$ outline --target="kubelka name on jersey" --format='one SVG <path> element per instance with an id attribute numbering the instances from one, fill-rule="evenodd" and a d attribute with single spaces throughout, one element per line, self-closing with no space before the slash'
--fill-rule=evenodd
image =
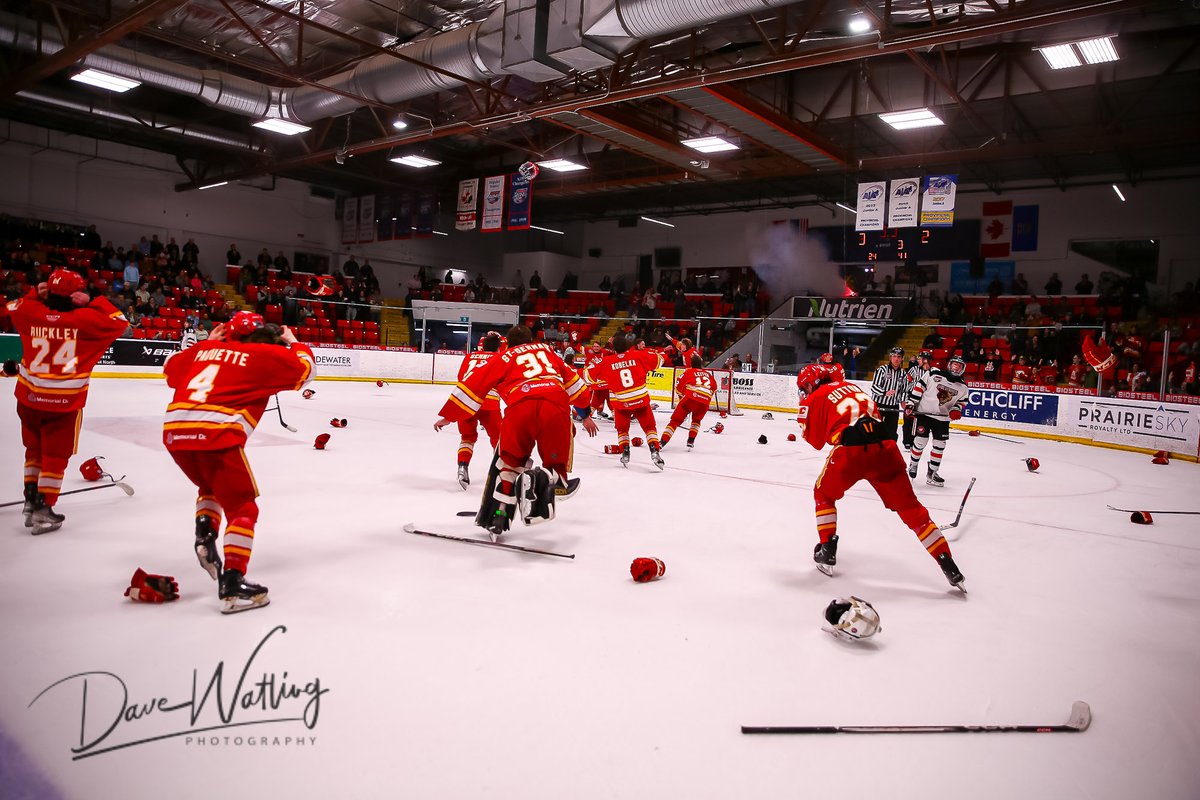
<path id="1" fill-rule="evenodd" d="M 78 328 L 68 328 L 41 326 L 33 326 L 29 328 L 31 338 L 38 338 L 59 340 L 78 339 Z"/>
<path id="2" fill-rule="evenodd" d="M 217 361 L 235 364 L 238 366 L 247 366 L 250 354 L 246 352 L 242 352 L 220 348 L 212 348 L 199 353 L 195 358 L 196 361 Z"/>

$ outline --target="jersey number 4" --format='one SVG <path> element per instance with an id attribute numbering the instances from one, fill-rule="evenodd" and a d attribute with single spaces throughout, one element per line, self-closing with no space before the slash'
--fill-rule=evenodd
<path id="1" fill-rule="evenodd" d="M 204 403 L 214 387 L 220 368 L 219 364 L 212 364 L 207 366 L 194 376 L 185 387 L 191 391 L 188 397 L 189 401 L 199 403 Z"/>

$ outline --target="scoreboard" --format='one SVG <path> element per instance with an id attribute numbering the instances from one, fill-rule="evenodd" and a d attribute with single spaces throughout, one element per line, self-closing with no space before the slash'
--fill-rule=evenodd
<path id="1" fill-rule="evenodd" d="M 854 263 L 967 260 L 980 254 L 980 220 L 962 220 L 949 227 L 888 228 L 881 231 L 856 232 L 852 226 L 810 228 L 809 235 L 822 235 L 829 247 L 831 261 L 842 263 Z"/>

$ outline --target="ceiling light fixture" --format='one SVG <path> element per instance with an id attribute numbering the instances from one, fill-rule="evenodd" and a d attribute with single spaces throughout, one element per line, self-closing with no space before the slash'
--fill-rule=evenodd
<path id="1" fill-rule="evenodd" d="M 390 158 L 392 162 L 416 168 L 426 168 L 436 166 L 442 163 L 436 160 L 417 155 L 406 155 L 398 157 Z"/>
<path id="2" fill-rule="evenodd" d="M 718 136 L 709 136 L 705 137 L 681 140 L 681 144 L 703 153 L 707 153 L 720 152 L 741 149 L 738 145 Z"/>
<path id="3" fill-rule="evenodd" d="M 1079 50 L 1088 64 L 1095 64 L 1116 61 L 1120 58 L 1112 43 L 1112 37 L 1105 36 L 1075 43 L 1075 47 Z"/>
<path id="4" fill-rule="evenodd" d="M 871 24 L 865 17 L 854 17 L 849 23 L 849 29 L 851 33 L 860 34 L 871 30 Z"/>
<path id="5" fill-rule="evenodd" d="M 437 230 L 433 230 L 432 233 L 436 235 L 445 236 L 450 235 L 446 232 L 439 231 Z"/>
<path id="6" fill-rule="evenodd" d="M 222 182 L 213 183 L 205 185 L 198 187 L 199 190 L 204 190 L 218 187 L 227 185 L 229 181 L 220 181 Z"/>
<path id="7" fill-rule="evenodd" d="M 1070 44 L 1063 44 L 1046 47 L 1035 48 L 1044 58 L 1051 69 L 1061 69 L 1081 66 L 1082 62 Z"/>
<path id="8" fill-rule="evenodd" d="M 878 117 L 896 130 L 901 130 L 944 125 L 944 123 L 940 118 L 927 108 L 923 108 L 904 111 L 879 114 Z"/>
<path id="9" fill-rule="evenodd" d="M 641 216 L 640 218 L 645 221 L 668 227 L 672 228 L 677 227 L 673 224 L 665 221 L 659 220 L 646 216 Z"/>
<path id="10" fill-rule="evenodd" d="M 252 123 L 254 127 L 285 135 L 295 135 L 309 131 L 311 127 L 278 118 L 267 118 L 262 120 Z"/>
<path id="11" fill-rule="evenodd" d="M 565 235 L 564 231 L 557 230 L 531 224 L 530 228 L 539 230 L 559 235 Z"/>
<path id="12" fill-rule="evenodd" d="M 391 126 L 396 130 L 404 130 L 409 127 L 407 121 L 399 116 L 392 120 Z"/>
<path id="13" fill-rule="evenodd" d="M 1112 187 L 1114 191 L 1122 202 L 1126 202 L 1126 199 L 1124 195 L 1116 184 L 1113 184 Z"/>
<path id="14" fill-rule="evenodd" d="M 857 210 L 849 206 L 840 202 L 835 202 L 835 205 L 853 214 L 857 214 Z"/>
<path id="15" fill-rule="evenodd" d="M 559 172 L 569 172 L 589 169 L 584 165 L 564 159 L 552 159 L 550 160 L 535 162 L 541 167 Z"/>
<path id="16" fill-rule="evenodd" d="M 114 92 L 123 93 L 140 85 L 140 81 L 132 80 L 95 69 L 89 68 L 71 76 L 71 80 L 83 83 Z"/>

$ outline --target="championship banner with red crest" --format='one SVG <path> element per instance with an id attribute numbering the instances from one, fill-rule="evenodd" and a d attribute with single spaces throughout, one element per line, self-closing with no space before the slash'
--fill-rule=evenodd
<path id="1" fill-rule="evenodd" d="M 461 180 L 458 185 L 456 223 L 456 229 L 462 231 L 474 230 L 476 226 L 478 197 L 479 187 L 480 182 L 478 178 Z"/>
<path id="2" fill-rule="evenodd" d="M 504 201 L 505 179 L 504 175 L 486 177 L 484 184 L 483 209 L 481 227 L 481 232 L 496 232 L 502 230 Z"/>
<path id="3" fill-rule="evenodd" d="M 518 172 L 509 176 L 509 211 L 507 229 L 512 230 L 530 229 L 531 218 L 532 182 Z"/>

